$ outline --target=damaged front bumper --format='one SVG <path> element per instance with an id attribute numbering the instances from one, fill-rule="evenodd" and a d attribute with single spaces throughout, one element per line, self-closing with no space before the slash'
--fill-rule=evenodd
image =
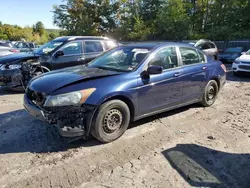
<path id="1" fill-rule="evenodd" d="M 22 81 L 23 77 L 22 72 L 20 69 L 16 69 L 14 70 L 0 70 L 0 87 L 5 88 L 10 88 L 21 87 L 22 85 Z"/>
<path id="2" fill-rule="evenodd" d="M 89 136 L 93 117 L 97 108 L 96 106 L 88 105 L 81 106 L 77 107 L 54 107 L 45 109 L 41 108 L 35 104 L 28 98 L 26 94 L 24 96 L 24 106 L 27 112 L 34 117 L 38 119 L 54 125 L 58 128 L 60 135 L 66 137 L 76 137 L 80 136 L 86 138 Z"/>

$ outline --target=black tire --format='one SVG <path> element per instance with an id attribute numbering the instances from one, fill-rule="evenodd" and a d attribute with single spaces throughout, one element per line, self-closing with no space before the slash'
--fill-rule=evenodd
<path id="1" fill-rule="evenodd" d="M 202 100 L 201 104 L 205 107 L 209 107 L 209 106 L 213 105 L 216 100 L 219 90 L 217 82 L 214 80 L 210 80 L 206 86 L 204 92 L 202 99 Z"/>
<path id="2" fill-rule="evenodd" d="M 128 107 L 123 101 L 117 100 L 111 100 L 101 105 L 95 115 L 92 124 L 91 134 L 98 140 L 104 143 L 112 142 L 122 136 L 127 129 L 129 125 L 130 121 L 130 111 Z"/>

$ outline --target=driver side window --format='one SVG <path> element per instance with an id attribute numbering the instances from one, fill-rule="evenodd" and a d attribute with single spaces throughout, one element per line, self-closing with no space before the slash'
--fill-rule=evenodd
<path id="1" fill-rule="evenodd" d="M 149 65 L 150 66 L 155 65 L 164 67 L 163 68 L 163 70 L 165 70 L 173 68 L 178 67 L 178 60 L 177 56 L 176 49 L 175 47 L 167 47 L 163 49 L 162 49 L 156 53 L 152 59 L 150 60 Z"/>
<path id="2" fill-rule="evenodd" d="M 82 42 L 78 41 L 76 41 L 74 42 L 68 43 L 64 46 L 62 47 L 61 51 L 63 51 L 65 57 L 66 54 L 67 55 L 76 55 L 81 54 L 82 50 Z"/>

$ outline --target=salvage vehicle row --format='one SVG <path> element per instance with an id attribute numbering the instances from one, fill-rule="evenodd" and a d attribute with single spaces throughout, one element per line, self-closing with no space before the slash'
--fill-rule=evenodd
<path id="1" fill-rule="evenodd" d="M 0 86 L 7 88 L 15 88 L 26 87 L 30 79 L 36 76 L 49 71 L 78 65 L 85 64 L 92 60 L 98 56 L 105 51 L 118 45 L 116 42 L 105 37 L 74 37 L 70 36 L 68 37 L 60 37 L 54 40 L 49 42 L 41 47 L 35 50 L 28 53 L 21 53 L 10 55 L 0 58 Z"/>

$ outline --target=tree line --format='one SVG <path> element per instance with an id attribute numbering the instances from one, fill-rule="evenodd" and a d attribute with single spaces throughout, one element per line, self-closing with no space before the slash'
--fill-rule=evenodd
<path id="1" fill-rule="evenodd" d="M 59 36 L 60 34 L 61 33 L 57 30 L 50 29 L 46 29 L 41 21 L 39 21 L 31 27 L 28 26 L 24 27 L 23 28 L 17 25 L 2 24 L 4 23 L 0 22 L 0 40 L 4 40 L 17 41 L 23 40 L 28 41 L 35 42 L 38 44 L 43 44 L 50 40 L 51 40 Z"/>
<path id="2" fill-rule="evenodd" d="M 250 39 L 250 0 L 62 0 L 62 4 L 53 6 L 53 24 L 57 26 L 62 30 L 46 30 L 42 22 L 38 22 L 31 27 L 22 27 L 0 23 L 0 39 L 9 40 L 19 40 L 24 39 L 28 41 L 33 41 L 42 44 L 58 36 L 65 35 L 84 35 L 105 36 L 112 37 L 118 40 L 125 40 L 130 41 L 137 40 L 141 41 L 146 40 L 188 40 L 204 38 L 215 40 Z"/>
<path id="3" fill-rule="evenodd" d="M 65 30 L 65 34 L 74 35 L 101 35 L 110 36 L 120 40 L 178 40 L 191 39 L 208 38 L 213 40 L 250 39 L 250 0 L 64 0 L 61 5 L 54 5 L 54 24 Z"/>

